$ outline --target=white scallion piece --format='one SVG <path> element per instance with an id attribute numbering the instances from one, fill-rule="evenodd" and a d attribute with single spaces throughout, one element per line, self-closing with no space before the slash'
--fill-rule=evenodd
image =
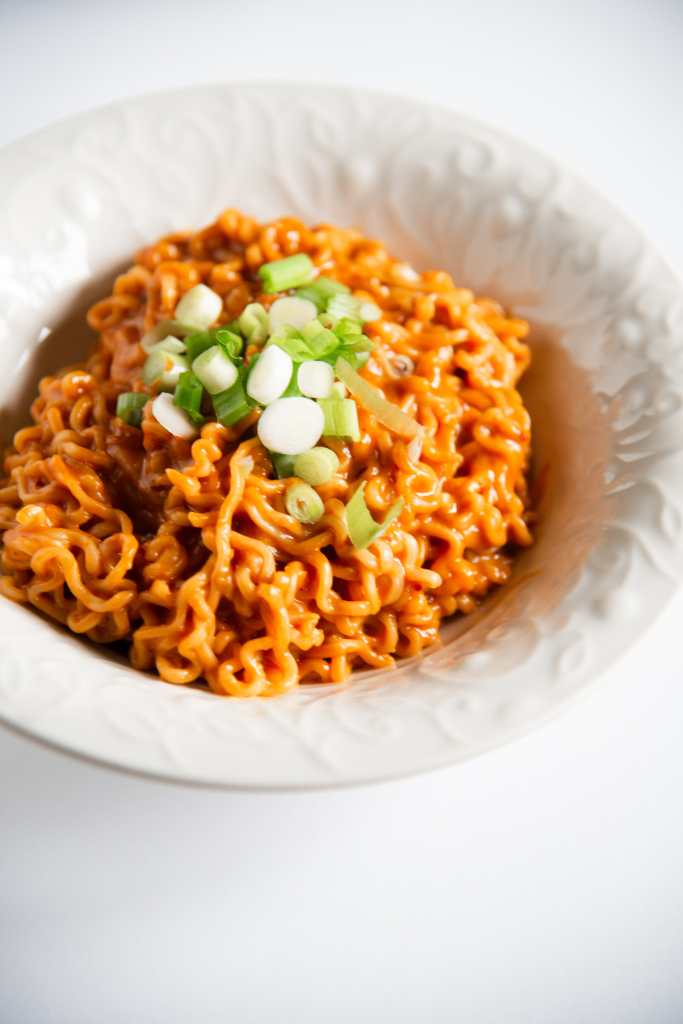
<path id="1" fill-rule="evenodd" d="M 365 322 L 373 322 L 381 318 L 382 312 L 380 308 L 374 302 L 362 302 L 360 305 L 359 311 L 361 319 Z"/>
<path id="2" fill-rule="evenodd" d="M 308 360 L 300 365 L 297 380 L 298 386 L 303 395 L 311 398 L 322 399 L 329 397 L 332 392 L 332 386 L 334 382 L 334 372 L 332 367 L 329 363 L 319 360 Z"/>
<path id="3" fill-rule="evenodd" d="M 284 326 L 290 326 L 296 329 L 300 329 L 317 317 L 318 311 L 314 303 L 306 299 L 294 297 L 284 297 L 275 301 L 270 308 L 269 312 L 270 330 L 272 335 Z"/>
<path id="4" fill-rule="evenodd" d="M 315 447 L 295 457 L 293 469 L 294 475 L 312 486 L 319 486 L 328 483 L 333 477 L 339 466 L 339 459 L 334 451 L 326 447 Z"/>
<path id="5" fill-rule="evenodd" d="M 192 332 L 194 328 L 186 327 L 174 320 L 170 320 L 166 319 L 159 322 L 142 337 L 140 343 L 144 351 L 148 352 L 156 345 L 168 336 L 177 337 L 183 337 L 187 334 Z"/>
<path id="6" fill-rule="evenodd" d="M 142 370 L 142 378 L 145 384 L 150 386 L 158 383 L 163 390 L 173 390 L 181 374 L 190 369 L 189 361 L 183 356 L 157 347 L 153 352 L 148 355 Z"/>
<path id="7" fill-rule="evenodd" d="M 184 411 L 174 404 L 173 396 L 165 392 L 158 395 L 152 402 L 152 414 L 162 427 L 175 437 L 190 440 L 198 435 L 198 430 Z"/>
<path id="8" fill-rule="evenodd" d="M 159 350 L 180 354 L 185 353 L 186 349 L 185 343 L 175 336 L 167 335 L 160 341 L 152 345 L 145 350 L 149 353 Z"/>
<path id="9" fill-rule="evenodd" d="M 262 444 L 271 451 L 286 455 L 298 455 L 314 447 L 321 437 L 324 424 L 324 416 L 321 407 L 308 397 L 277 398 L 262 412 L 258 422 L 257 433 Z"/>
<path id="10" fill-rule="evenodd" d="M 324 515 L 324 504 L 317 492 L 305 482 L 296 481 L 288 487 L 285 496 L 285 505 L 288 513 L 299 522 L 309 524 L 317 522 Z"/>
<path id="11" fill-rule="evenodd" d="M 262 405 L 267 405 L 279 398 L 287 388 L 293 372 L 293 362 L 290 355 L 276 345 L 269 345 L 258 358 L 248 377 L 246 387 L 247 394 L 255 401 Z"/>
<path id="12" fill-rule="evenodd" d="M 176 306 L 175 319 L 193 328 L 198 331 L 205 330 L 217 319 L 222 310 L 222 300 L 220 296 L 204 284 L 195 286 L 185 293 Z"/>
<path id="13" fill-rule="evenodd" d="M 214 395 L 226 390 L 234 384 L 238 376 L 238 372 L 236 366 L 219 345 L 211 347 L 196 357 L 192 364 L 192 370 L 210 395 Z"/>

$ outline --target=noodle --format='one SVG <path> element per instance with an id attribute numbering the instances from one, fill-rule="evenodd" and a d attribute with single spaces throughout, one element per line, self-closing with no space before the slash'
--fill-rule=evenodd
<path id="1" fill-rule="evenodd" d="M 203 231 L 171 235 L 137 253 L 135 265 L 116 279 L 112 295 L 92 306 L 87 320 L 100 339 L 86 363 L 42 380 L 30 413 L 34 424 L 16 432 L 0 486 L 0 529 L 4 530 L 1 591 L 100 643 L 127 642 L 131 664 L 178 685 L 204 681 L 217 694 L 244 696 L 281 694 L 303 681 L 341 683 L 354 668 L 383 669 L 436 643 L 442 618 L 472 611 L 487 591 L 509 579 L 514 548 L 531 544 L 527 498 L 530 419 L 515 385 L 529 363 L 526 322 L 508 317 L 498 303 L 457 287 L 445 271 L 418 272 L 390 257 L 381 243 L 326 224 L 310 228 L 289 217 L 264 225 L 230 209 Z M 423 427 L 421 450 L 378 423 L 370 411 L 359 408 L 361 436 L 357 443 L 325 438 L 341 462 L 332 482 L 319 487 L 325 514 L 315 525 L 305 525 L 286 513 L 284 480 L 274 479 L 270 459 L 254 434 L 256 411 L 231 428 L 209 421 L 192 443 L 167 434 L 146 404 L 140 430 L 114 415 L 119 393 L 142 389 L 140 337 L 160 320 L 170 318 L 181 295 L 203 281 L 223 298 L 222 324 L 233 320 L 249 301 L 270 302 L 255 272 L 261 264 L 300 252 L 382 310 L 381 319 L 364 327 L 375 347 L 362 375 Z M 398 497 L 405 501 L 400 517 L 368 549 L 356 550 L 348 539 L 344 506 L 362 478 L 369 510 L 380 521 Z"/>

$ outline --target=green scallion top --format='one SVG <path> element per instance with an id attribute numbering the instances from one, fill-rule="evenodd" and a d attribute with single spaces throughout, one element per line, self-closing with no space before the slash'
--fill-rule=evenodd
<path id="1" fill-rule="evenodd" d="M 301 253 L 279 260 L 270 262 L 261 266 L 257 272 L 262 281 L 264 293 L 274 293 L 284 291 L 306 284 L 312 280 L 315 272 L 315 268 L 308 255 Z"/>

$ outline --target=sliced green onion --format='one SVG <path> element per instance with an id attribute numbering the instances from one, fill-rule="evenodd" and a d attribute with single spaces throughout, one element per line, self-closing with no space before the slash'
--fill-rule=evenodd
<path id="1" fill-rule="evenodd" d="M 275 334 L 280 329 L 287 326 L 300 330 L 317 318 L 317 308 L 312 302 L 295 296 L 283 296 L 275 301 L 271 306 L 268 313 L 271 333 Z"/>
<path id="2" fill-rule="evenodd" d="M 307 299 L 315 304 L 319 312 L 323 312 L 325 309 L 329 300 L 336 294 L 350 292 L 348 287 L 330 278 L 324 276 L 320 276 L 310 284 L 297 289 L 297 296 Z"/>
<path id="3" fill-rule="evenodd" d="M 334 397 L 342 399 L 347 396 L 347 390 L 345 385 L 339 381 L 335 381 L 332 386 L 332 393 L 330 397 Z"/>
<path id="4" fill-rule="evenodd" d="M 148 352 L 152 347 L 168 336 L 183 337 L 187 334 L 193 331 L 175 320 L 170 320 L 166 319 L 159 322 L 142 337 L 140 343 L 144 351 Z"/>
<path id="5" fill-rule="evenodd" d="M 175 310 L 175 319 L 197 330 L 206 330 L 219 316 L 222 309 L 222 299 L 217 293 L 203 284 L 199 284 L 188 290 L 179 301 Z"/>
<path id="6" fill-rule="evenodd" d="M 173 398 L 170 394 L 161 392 L 152 402 L 152 413 L 155 419 L 172 435 L 186 440 L 191 440 L 199 434 L 197 428 L 193 423 L 189 416 L 175 404 Z"/>
<path id="7" fill-rule="evenodd" d="M 360 321 L 360 302 L 350 294 L 342 294 L 341 293 L 333 296 L 328 302 L 326 309 L 326 313 L 336 321 L 347 318 Z"/>
<path id="8" fill-rule="evenodd" d="M 294 462 L 294 474 L 305 482 L 313 486 L 319 486 L 329 482 L 334 475 L 339 465 L 339 459 L 335 452 L 325 447 L 319 446 L 312 449 L 295 457 Z"/>
<path id="9" fill-rule="evenodd" d="M 251 364 L 246 385 L 247 395 L 261 405 L 265 406 L 281 397 L 290 384 L 293 373 L 293 362 L 289 354 L 277 345 L 272 345 L 265 348 Z"/>
<path id="10" fill-rule="evenodd" d="M 365 322 L 373 322 L 381 318 L 382 314 L 381 308 L 372 302 L 361 302 L 359 311 L 361 319 Z"/>
<path id="11" fill-rule="evenodd" d="M 336 437 L 342 437 L 354 441 L 360 441 L 360 431 L 356 404 L 352 399 L 335 397 L 318 400 L 318 404 L 322 409 L 324 417 L 323 436 Z"/>
<path id="12" fill-rule="evenodd" d="M 264 292 L 269 293 L 284 291 L 306 284 L 312 280 L 316 269 L 307 254 L 300 253 L 280 260 L 270 262 L 260 267 L 258 273 L 263 285 Z"/>
<path id="13" fill-rule="evenodd" d="M 303 395 L 317 399 L 330 397 L 332 386 L 334 382 L 334 372 L 329 362 L 318 360 L 308 360 L 299 365 L 297 377 L 298 387 Z"/>
<path id="14" fill-rule="evenodd" d="M 319 314 L 325 310 L 327 299 L 322 297 L 315 288 L 317 281 L 309 285 L 306 285 L 296 289 L 296 296 L 311 302 L 315 305 Z"/>
<path id="15" fill-rule="evenodd" d="M 238 372 L 234 363 L 219 345 L 215 345 L 201 353 L 192 363 L 192 370 L 200 382 L 206 389 L 209 394 L 214 395 L 229 389 L 234 384 L 238 377 Z"/>
<path id="16" fill-rule="evenodd" d="M 367 506 L 364 495 L 366 484 L 364 480 L 347 504 L 345 510 L 347 527 L 350 540 L 356 549 L 363 549 L 382 535 L 393 521 L 399 516 L 404 503 L 401 497 L 389 510 L 383 522 L 378 524 L 373 518 Z"/>
<path id="17" fill-rule="evenodd" d="M 363 301 L 346 294 L 340 294 L 332 297 L 328 302 L 325 313 L 335 321 L 346 318 L 361 322 L 372 322 L 381 318 L 382 310 L 373 302 Z"/>
<path id="18" fill-rule="evenodd" d="M 176 386 L 174 396 L 174 404 L 185 411 L 192 421 L 196 424 L 201 424 L 205 421 L 201 411 L 203 392 L 202 382 L 191 370 L 181 374 Z"/>
<path id="19" fill-rule="evenodd" d="M 343 318 L 334 328 L 334 334 L 339 340 L 339 347 L 336 355 L 345 357 L 354 369 L 364 365 L 374 347 L 373 342 L 362 331 L 361 326 L 358 322 Z"/>
<path id="20" fill-rule="evenodd" d="M 339 339 L 333 331 L 323 326 L 318 319 L 316 319 L 307 324 L 300 332 L 309 349 L 311 358 L 320 359 L 330 356 L 339 348 Z"/>
<path id="21" fill-rule="evenodd" d="M 363 333 L 360 323 L 344 320 L 334 330 L 324 327 L 318 318 L 299 329 L 286 325 L 281 327 L 269 338 L 266 349 L 275 344 L 285 351 L 297 363 L 302 363 L 308 360 L 324 360 L 334 364 L 338 355 L 342 354 L 349 357 L 349 361 L 354 365 L 360 365 L 366 359 L 356 360 L 355 355 L 368 354 L 374 347 L 372 341 Z"/>
<path id="22" fill-rule="evenodd" d="M 335 371 L 339 379 L 346 385 L 353 396 L 387 428 L 403 436 L 414 437 L 420 432 L 420 426 L 416 420 L 406 414 L 397 406 L 387 401 L 381 394 L 378 389 L 363 379 L 344 357 L 339 357 L 335 365 Z"/>
<path id="23" fill-rule="evenodd" d="M 348 335 L 362 335 L 362 325 L 357 317 L 353 316 L 340 316 L 333 329 L 338 338 Z"/>
<path id="24" fill-rule="evenodd" d="M 363 333 L 350 335 L 342 336 L 342 340 L 343 348 L 357 353 L 370 353 L 374 347 L 372 340 Z"/>
<path id="25" fill-rule="evenodd" d="M 226 327 L 213 329 L 210 333 L 214 339 L 231 359 L 237 358 L 242 352 L 244 345 L 243 340 L 239 334 Z"/>
<path id="26" fill-rule="evenodd" d="M 295 456 L 282 454 L 270 451 L 269 454 L 278 479 L 287 478 L 294 476 L 294 466 Z"/>
<path id="27" fill-rule="evenodd" d="M 367 362 L 369 358 L 369 352 L 365 351 L 355 352 L 345 347 L 340 350 L 344 358 L 353 369 L 357 370 L 363 367 Z"/>
<path id="28" fill-rule="evenodd" d="M 313 357 L 311 350 L 308 344 L 296 329 L 288 326 L 279 329 L 277 333 L 270 338 L 266 347 L 266 352 L 271 346 L 275 345 L 281 349 L 289 355 L 294 362 L 302 362 Z"/>
<path id="29" fill-rule="evenodd" d="M 142 420 L 142 412 L 146 404 L 149 400 L 149 396 L 139 392 L 127 392 L 121 394 L 117 397 L 116 412 L 116 416 L 122 419 L 130 426 L 139 427 Z"/>
<path id="30" fill-rule="evenodd" d="M 189 362 L 184 356 L 158 349 L 149 355 L 142 369 L 142 378 L 145 384 L 150 386 L 158 383 L 163 390 L 173 390 L 181 374 L 190 369 Z"/>
<path id="31" fill-rule="evenodd" d="M 324 512 L 324 505 L 322 500 L 315 490 L 305 482 L 296 482 L 289 486 L 285 495 L 285 505 L 288 513 L 299 522 L 310 524 L 317 522 L 322 516 Z"/>
<path id="32" fill-rule="evenodd" d="M 160 350 L 181 354 L 185 353 L 186 349 L 185 343 L 176 337 L 171 335 L 167 335 L 160 341 L 144 349 L 149 354 L 155 351 Z"/>
<path id="33" fill-rule="evenodd" d="M 364 365 L 373 349 L 373 344 L 370 338 L 366 338 L 365 334 L 360 334 L 355 338 L 341 345 L 337 350 L 337 354 L 342 356 L 354 367 L 360 366 Z"/>
<path id="34" fill-rule="evenodd" d="M 291 377 L 288 385 L 281 397 L 285 398 L 290 397 L 301 397 L 303 394 L 299 386 L 298 379 L 298 369 L 300 365 L 306 365 L 304 364 L 294 364 Z"/>
<path id="35" fill-rule="evenodd" d="M 294 456 L 309 450 L 317 444 L 322 434 L 324 419 L 322 410 L 313 400 L 303 397 L 281 397 L 270 403 L 260 415 L 257 426 L 257 436 L 266 450 Z"/>
<path id="36" fill-rule="evenodd" d="M 170 357 L 161 350 L 158 349 L 148 356 L 143 366 L 141 375 L 144 383 L 150 386 L 157 382 L 161 377 L 170 363 Z"/>
<path id="37" fill-rule="evenodd" d="M 158 323 L 143 335 L 140 341 L 141 346 L 146 353 L 165 337 L 171 333 L 171 326 L 172 321 L 168 320 L 163 320 Z"/>
<path id="38" fill-rule="evenodd" d="M 253 406 L 247 396 L 241 375 L 231 387 L 220 393 L 212 396 L 212 400 L 217 420 L 224 426 L 229 427 L 242 419 L 252 410 Z"/>
<path id="39" fill-rule="evenodd" d="M 269 319 L 268 314 L 264 307 L 259 303 L 250 303 L 244 309 L 237 322 L 239 330 L 246 339 L 251 343 L 255 345 L 262 344 L 267 339 L 269 332 Z"/>
<path id="40" fill-rule="evenodd" d="M 201 353 L 207 350 L 216 344 L 211 332 L 205 331 L 203 332 L 196 332 L 188 336 L 185 340 L 186 350 L 188 358 L 193 362 Z"/>
<path id="41" fill-rule="evenodd" d="M 205 351 L 216 345 L 220 345 L 230 358 L 237 358 L 243 350 L 243 342 L 240 336 L 225 326 L 208 331 L 196 332 L 188 336 L 185 340 L 185 347 L 189 358 L 192 362 Z"/>
<path id="42" fill-rule="evenodd" d="M 358 343 L 361 341 L 370 341 L 363 332 L 360 321 L 348 317 L 344 317 L 335 323 L 333 331 L 337 338 L 347 344 Z"/>

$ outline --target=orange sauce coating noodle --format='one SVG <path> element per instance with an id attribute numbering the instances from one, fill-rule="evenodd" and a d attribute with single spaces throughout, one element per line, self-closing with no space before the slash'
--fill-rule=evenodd
<path id="1" fill-rule="evenodd" d="M 204 681 L 215 693 L 238 696 L 279 694 L 305 681 L 340 682 L 355 668 L 387 668 L 435 643 L 443 617 L 471 612 L 488 590 L 508 580 L 514 548 L 531 544 L 527 491 L 531 420 L 515 385 L 529 363 L 526 322 L 509 317 L 496 302 L 458 287 L 443 270 L 419 273 L 358 232 L 324 224 L 311 228 L 290 217 L 263 224 L 230 209 L 200 232 L 173 234 L 140 251 L 131 269 L 117 278 L 112 295 L 92 306 L 87 319 L 100 338 L 87 362 L 43 379 L 31 410 L 33 424 L 16 432 L 0 486 L 0 527 L 4 532 L 2 592 L 102 644 L 125 640 L 132 664 L 177 685 Z M 229 322 L 252 300 L 268 306 L 274 297 L 262 295 L 256 270 L 262 263 L 300 252 L 308 253 L 318 268 L 382 308 L 382 319 L 365 326 L 376 347 L 362 374 L 425 428 L 420 454 L 360 408 L 361 439 L 355 444 L 326 439 L 341 462 L 333 481 L 319 488 L 326 512 L 318 524 L 305 526 L 286 514 L 284 481 L 274 479 L 270 460 L 254 435 L 255 413 L 231 429 L 209 421 L 192 443 L 170 436 L 145 408 L 141 430 L 115 417 L 116 396 L 131 389 L 143 391 L 141 335 L 162 319 L 172 318 L 177 300 L 202 281 L 224 298 L 220 322 Z M 355 551 L 347 536 L 343 509 L 361 478 L 372 514 L 380 520 L 398 496 L 405 500 L 400 518 L 367 550 Z"/>

